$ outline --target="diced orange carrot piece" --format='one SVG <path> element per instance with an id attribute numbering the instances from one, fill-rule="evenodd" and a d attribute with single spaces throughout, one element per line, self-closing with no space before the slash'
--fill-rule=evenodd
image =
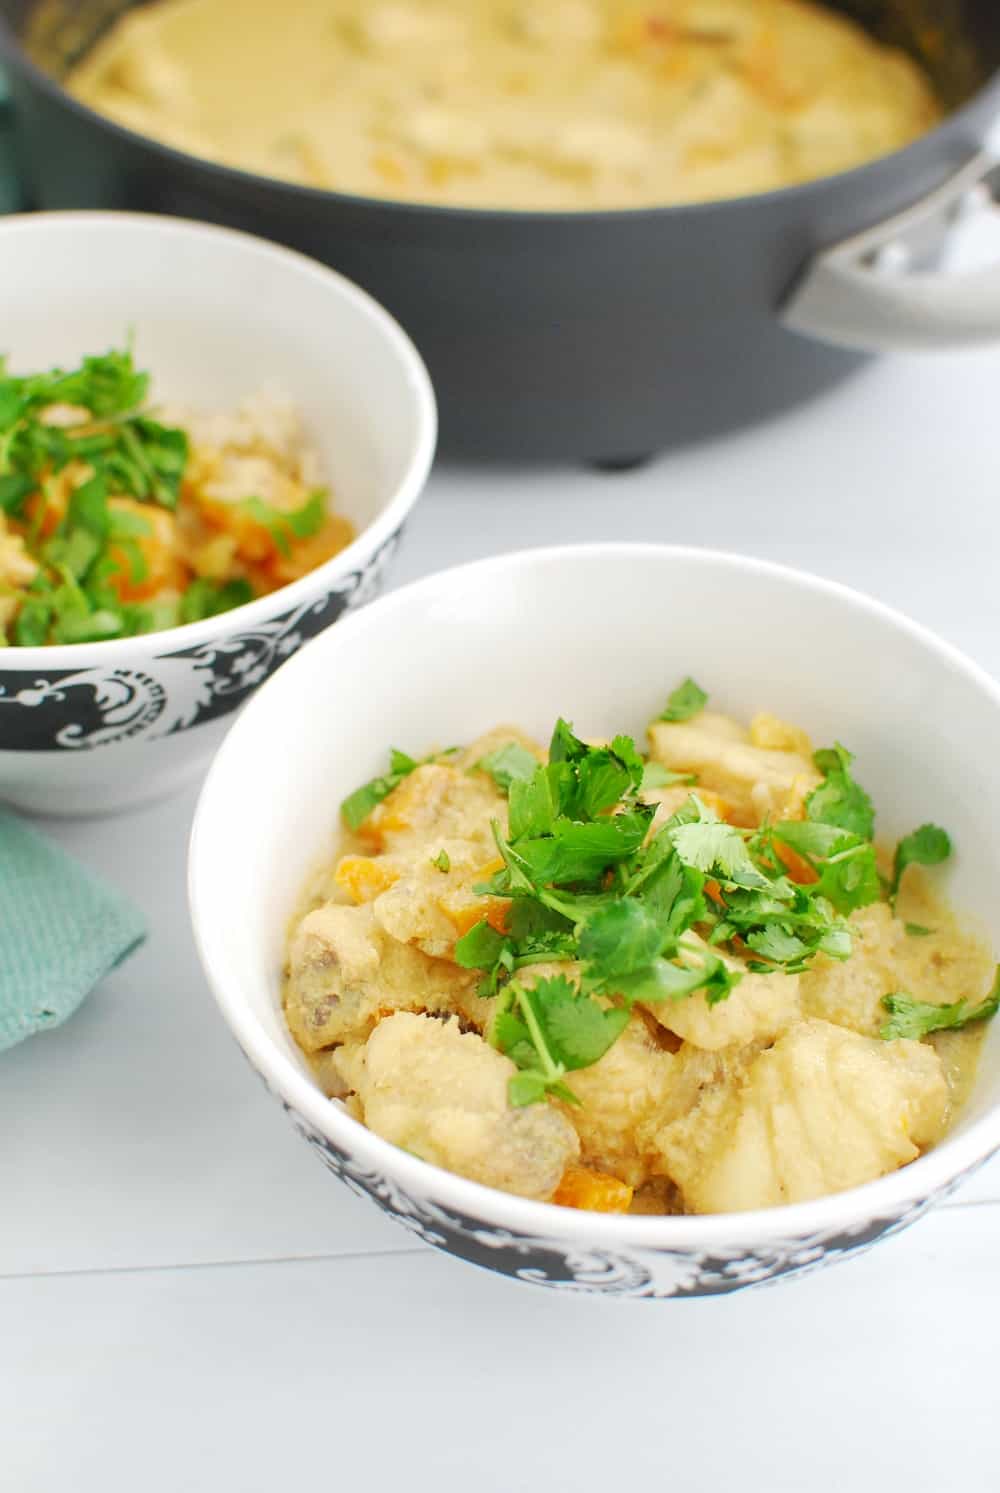
<path id="1" fill-rule="evenodd" d="M 704 891 L 706 896 L 720 907 L 725 907 L 725 902 L 718 882 L 712 878 L 704 883 Z"/>
<path id="2" fill-rule="evenodd" d="M 691 789 L 705 805 L 717 814 L 720 819 L 727 821 L 732 812 L 732 805 L 722 796 L 712 790 L 704 789 L 696 785 Z"/>
<path id="3" fill-rule="evenodd" d="M 402 832 L 411 828 L 427 792 L 422 774 L 418 770 L 406 777 L 374 808 L 365 825 L 366 832 L 381 840 L 386 833 Z"/>
<path id="4" fill-rule="evenodd" d="M 334 556 L 352 542 L 356 533 L 355 527 L 345 518 L 329 514 L 318 533 L 302 539 L 289 538 L 287 555 L 278 549 L 266 563 L 271 585 L 276 588 L 294 581 Z"/>
<path id="5" fill-rule="evenodd" d="M 119 567 L 108 576 L 108 584 L 123 601 L 144 601 L 166 590 L 184 590 L 190 575 L 180 556 L 176 519 L 173 513 L 154 504 L 141 502 L 127 497 L 116 496 L 109 499 L 109 510 L 140 518 L 147 527 L 147 532 L 136 535 L 134 542 L 145 564 L 145 575 L 137 576 L 134 572 L 132 554 L 129 547 L 111 543 L 109 553 Z"/>
<path id="6" fill-rule="evenodd" d="M 271 530 L 251 517 L 241 503 L 198 497 L 198 507 L 202 518 L 211 526 L 234 537 L 240 556 L 250 563 L 270 561 L 277 552 L 278 546 Z"/>
<path id="7" fill-rule="evenodd" d="M 633 1188 L 614 1177 L 585 1167 L 571 1166 L 566 1169 L 553 1198 L 554 1202 L 563 1206 L 590 1211 L 606 1213 L 626 1213 L 633 1198 Z"/>
<path id="8" fill-rule="evenodd" d="M 466 902 L 449 902 L 445 899 L 439 900 L 440 909 L 454 925 L 459 936 L 463 935 L 478 923 L 485 921 L 499 933 L 506 933 L 508 928 L 508 920 L 511 904 L 508 899 L 489 897 L 478 897 Z"/>
<path id="9" fill-rule="evenodd" d="M 798 884 L 805 885 L 812 884 L 819 880 L 819 876 L 806 860 L 790 847 L 778 840 L 773 840 L 773 846 L 775 855 L 785 868 L 792 880 Z"/>
<path id="10" fill-rule="evenodd" d="M 336 884 L 348 893 L 356 904 L 370 902 L 387 890 L 399 879 L 400 872 L 381 859 L 362 856 L 349 855 L 342 858 L 336 869 L 334 879 Z"/>

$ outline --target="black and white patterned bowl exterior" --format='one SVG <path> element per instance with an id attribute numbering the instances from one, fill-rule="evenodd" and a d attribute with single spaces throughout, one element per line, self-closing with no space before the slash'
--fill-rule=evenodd
<path id="1" fill-rule="evenodd" d="M 281 591 L 273 593 L 274 615 L 241 627 L 239 609 L 220 622 L 221 633 L 203 642 L 156 651 L 154 638 L 148 658 L 124 665 L 114 656 L 106 663 L 75 668 L 16 667 L 18 649 L 0 652 L 0 744 L 5 752 L 84 753 L 119 743 L 161 740 L 220 719 L 233 711 L 298 648 L 351 609 L 377 597 L 401 536 L 400 528 L 358 566 L 330 583 L 320 594 L 286 608 Z"/>
<path id="2" fill-rule="evenodd" d="M 331 856 L 341 797 L 383 766 L 389 743 L 417 751 L 434 741 L 465 741 L 504 718 L 542 738 L 559 709 L 587 734 L 639 731 L 662 706 L 664 687 L 685 672 L 715 688 L 718 707 L 748 719 L 763 702 L 787 719 L 811 722 L 817 739 L 850 743 L 888 841 L 936 811 L 960 848 L 945 882 L 948 895 L 1000 945 L 1000 857 L 981 825 L 1000 819 L 995 743 L 1000 737 L 1000 687 L 976 666 L 905 618 L 837 585 L 744 557 L 652 545 L 608 544 L 520 552 L 443 572 L 391 593 L 310 643 L 266 684 L 233 726 L 205 783 L 192 834 L 189 884 L 196 941 L 211 986 L 240 1048 L 325 1167 L 415 1235 L 441 1250 L 522 1281 L 560 1290 L 649 1299 L 721 1294 L 796 1277 L 852 1256 L 910 1224 L 1000 1147 L 1000 1023 L 988 1030 L 975 1089 L 957 1124 L 942 1142 L 901 1170 L 838 1194 L 752 1212 L 678 1217 L 599 1215 L 511 1196 L 426 1163 L 368 1130 L 318 1088 L 283 1019 L 281 978 L 288 925 L 308 876 Z M 285 772 L 269 776 L 265 803 L 255 791 L 262 772 L 284 752 Z M 739 626 L 710 626 L 722 599 Z"/>
<path id="3" fill-rule="evenodd" d="M 980 1161 L 927 1196 L 914 1198 L 899 1210 L 799 1233 L 775 1234 L 763 1242 L 754 1232 L 741 1244 L 739 1214 L 731 1217 L 731 1239 L 723 1246 L 705 1248 L 617 1247 L 598 1237 L 589 1244 L 587 1215 L 578 1219 L 571 1242 L 555 1231 L 523 1232 L 462 1211 L 434 1194 L 433 1168 L 426 1168 L 430 1182 L 425 1193 L 404 1187 L 391 1173 L 370 1165 L 335 1142 L 290 1105 L 280 1099 L 290 1121 L 327 1169 L 357 1195 L 366 1197 L 409 1232 L 431 1246 L 479 1266 L 531 1284 L 555 1290 L 627 1298 L 668 1299 L 720 1295 L 797 1277 L 864 1253 L 877 1242 L 908 1227 L 982 1165 Z M 554 1216 L 565 1210 L 544 1208 Z"/>
<path id="4" fill-rule="evenodd" d="M 222 738 L 232 714 L 301 645 L 377 593 L 430 468 L 436 439 L 436 406 L 427 373 L 413 345 L 388 313 L 342 276 L 293 252 L 240 233 L 162 216 L 69 212 L 0 220 L 0 326 L 12 370 L 65 366 L 134 332 L 136 362 L 150 371 L 155 399 L 207 411 L 234 409 L 247 397 L 270 389 L 296 406 L 326 476 L 336 509 L 354 523 L 358 537 L 343 551 L 289 585 L 227 614 L 156 634 L 101 643 L 1 650 L 0 659 L 0 798 L 37 812 L 90 813 L 118 810 L 169 792 L 203 766 Z"/>

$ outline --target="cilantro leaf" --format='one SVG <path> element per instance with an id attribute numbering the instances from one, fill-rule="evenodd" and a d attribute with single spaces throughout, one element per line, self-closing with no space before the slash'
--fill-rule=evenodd
<path id="1" fill-rule="evenodd" d="M 341 814 L 350 829 L 356 832 L 378 804 L 402 782 L 421 763 L 394 748 L 390 751 L 390 770 L 362 785 L 341 802 Z"/>
<path id="2" fill-rule="evenodd" d="M 760 929 L 755 929 L 748 933 L 746 940 L 749 947 L 763 958 L 773 963 L 785 965 L 800 960 L 810 952 L 807 944 L 787 927 L 776 923 L 765 923 Z"/>
<path id="3" fill-rule="evenodd" d="M 37 483 L 32 476 L 18 472 L 10 472 L 0 477 L 0 511 L 12 514 L 18 513 L 26 498 L 36 490 Z"/>
<path id="4" fill-rule="evenodd" d="M 518 840 L 515 852 L 534 886 L 552 883 L 568 883 L 595 880 L 609 865 L 625 860 L 642 844 L 651 815 L 635 809 L 609 818 L 583 823 L 561 817 L 554 822 L 550 836 Z"/>
<path id="5" fill-rule="evenodd" d="M 184 625 L 221 614 L 238 606 L 242 606 L 255 598 L 250 581 L 240 578 L 223 583 L 213 581 L 200 576 L 190 583 L 180 599 L 178 621 Z"/>
<path id="6" fill-rule="evenodd" d="M 523 1071 L 511 1076 L 508 1086 L 508 1099 L 512 1107 L 524 1107 L 538 1102 L 545 1098 L 549 1085 L 544 1074 L 536 1071 Z"/>
<path id="7" fill-rule="evenodd" d="M 550 1093 L 570 1103 L 580 1102 L 562 1081 L 567 1072 L 593 1065 L 614 1044 L 630 1017 L 626 1009 L 605 1005 L 577 989 L 565 976 L 542 979 L 529 988 L 514 980 L 506 989 L 488 1030 L 488 1040 L 517 1064 L 521 1071 L 509 1081 L 508 1096 L 511 1104 L 519 1107 L 542 1099 Z"/>
<path id="8" fill-rule="evenodd" d="M 513 741 L 505 744 L 479 761 L 475 766 L 490 775 L 500 789 L 508 791 L 515 780 L 522 781 L 530 780 L 539 766 L 538 759 L 529 751 L 518 743 Z"/>
<path id="9" fill-rule="evenodd" d="M 316 489 L 299 508 L 290 510 L 278 509 L 255 496 L 241 500 L 236 506 L 251 519 L 269 532 L 278 550 L 285 555 L 290 554 L 290 542 L 292 538 L 305 539 L 319 532 L 326 517 L 328 494 L 326 489 Z"/>
<path id="10" fill-rule="evenodd" d="M 702 710 L 707 702 L 709 696 L 689 676 L 670 693 L 665 708 L 656 719 L 670 723 L 687 721 Z"/>
<path id="11" fill-rule="evenodd" d="M 102 542 L 107 538 L 111 523 L 111 517 L 108 505 L 108 487 L 104 476 L 97 475 L 75 489 L 69 499 L 66 520 L 68 526 L 81 528 L 89 532 Z"/>
<path id="12" fill-rule="evenodd" d="M 677 772 L 667 768 L 658 761 L 651 760 L 645 763 L 641 784 L 642 791 L 650 791 L 664 787 L 694 784 L 697 780 L 695 775 Z"/>
<path id="13" fill-rule="evenodd" d="M 40 646 L 47 643 L 53 614 L 51 600 L 39 597 L 30 597 L 21 607 L 14 625 L 14 639 L 19 646 L 28 647 Z"/>
<path id="14" fill-rule="evenodd" d="M 477 923 L 456 941 L 454 948 L 454 959 L 456 963 L 465 968 L 491 969 L 498 961 L 507 943 L 506 938 L 484 920 Z"/>
<path id="15" fill-rule="evenodd" d="M 575 762 L 586 756 L 591 749 L 573 733 L 572 728 L 561 716 L 555 724 L 549 748 L 549 762 Z"/>
<path id="16" fill-rule="evenodd" d="M 624 897 L 609 902 L 588 919 L 579 937 L 579 956 L 590 964 L 590 972 L 604 981 L 646 967 L 659 955 L 664 943 L 664 932 L 659 922 L 639 900 Z"/>
<path id="17" fill-rule="evenodd" d="M 565 770 L 565 764 L 542 765 L 535 763 L 530 778 L 514 777 L 509 784 L 509 823 L 511 839 L 518 841 L 523 838 L 542 836 L 550 833 L 559 811 L 563 792 L 561 780 Z"/>
<path id="18" fill-rule="evenodd" d="M 805 859 L 818 878 L 810 893 L 826 898 L 838 912 L 845 914 L 880 900 L 881 890 L 874 847 L 870 842 L 833 826 L 814 821 L 782 821 L 770 827 L 769 832 L 773 839 L 787 845 Z"/>
<path id="19" fill-rule="evenodd" d="M 944 830 L 929 822 L 902 839 L 896 847 L 890 891 L 890 897 L 894 899 L 898 892 L 903 873 L 910 864 L 918 864 L 929 866 L 939 864 L 949 858 L 952 852 L 951 839 Z"/>
<path id="20" fill-rule="evenodd" d="M 641 782 L 641 767 L 636 781 L 634 769 L 612 750 L 602 748 L 593 750 L 578 763 L 578 790 L 574 807 L 577 817 L 591 820 L 618 803 L 633 787 L 637 780 Z"/>
<path id="21" fill-rule="evenodd" d="M 767 888 L 770 880 L 753 863 L 744 838 L 738 829 L 719 820 L 703 820 L 698 822 L 678 825 L 670 830 L 670 838 L 681 862 L 705 873 L 713 873 L 724 880 L 738 886 Z"/>
<path id="22" fill-rule="evenodd" d="M 528 998 L 535 1007 L 544 1030 L 550 1053 L 568 1072 L 593 1065 L 604 1055 L 617 1039 L 629 1019 L 628 1010 L 622 1007 L 604 1006 L 591 996 L 582 993 L 563 975 L 540 981 L 528 993 Z"/>
<path id="23" fill-rule="evenodd" d="M 937 1030 L 958 1029 L 979 1021 L 991 1019 L 1000 1007 L 1000 966 L 991 992 L 979 1004 L 964 999 L 950 1005 L 940 1005 L 918 1001 L 902 992 L 883 996 L 882 1004 L 889 1013 L 889 1020 L 881 1027 L 880 1035 L 885 1041 L 902 1038 L 919 1039 Z"/>
<path id="24" fill-rule="evenodd" d="M 527 899 L 517 899 L 511 905 L 507 921 L 511 936 L 518 945 L 524 942 L 540 940 L 549 936 L 561 936 L 572 932 L 572 922 L 560 913 L 536 901 Z"/>
<path id="25" fill-rule="evenodd" d="M 67 611 L 56 621 L 53 631 L 55 642 L 68 644 L 108 640 L 122 635 L 125 630 L 122 613 L 103 609 L 92 611 Z"/>
<path id="26" fill-rule="evenodd" d="M 838 827 L 867 840 L 872 840 L 874 832 L 874 810 L 869 795 L 853 778 L 850 772 L 853 755 L 839 743 L 831 749 L 822 749 L 814 754 L 815 765 L 824 775 L 824 781 L 807 796 L 805 802 L 807 817 L 811 820 Z"/>
<path id="27" fill-rule="evenodd" d="M 704 988 L 709 1005 L 713 1005 L 726 998 L 742 977 L 741 971 L 729 968 L 708 948 L 685 952 L 695 955 L 693 964 L 659 958 L 643 969 L 617 978 L 614 983 L 614 991 L 630 1002 L 641 1001 L 647 1004 L 684 999 Z"/>

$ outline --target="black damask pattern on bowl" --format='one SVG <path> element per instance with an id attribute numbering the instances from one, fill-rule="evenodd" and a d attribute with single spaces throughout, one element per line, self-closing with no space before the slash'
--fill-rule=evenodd
<path id="1" fill-rule="evenodd" d="M 376 597 L 401 537 L 398 529 L 363 565 L 342 578 L 324 594 L 249 629 L 237 629 L 220 639 L 154 656 L 145 667 L 95 667 L 76 670 L 0 667 L 0 749 L 10 751 L 86 750 L 138 737 L 154 740 L 209 722 L 234 710 L 299 647 L 344 614 Z M 17 649 L 5 650 L 5 664 L 13 664 Z"/>
<path id="2" fill-rule="evenodd" d="M 879 1240 L 905 1229 L 962 1179 L 957 1179 L 939 1193 L 916 1201 L 901 1213 L 867 1220 L 857 1228 L 774 1240 L 751 1249 L 738 1246 L 719 1253 L 648 1248 L 626 1252 L 566 1244 L 555 1238 L 523 1234 L 484 1223 L 429 1199 L 416 1199 L 385 1173 L 365 1167 L 313 1127 L 281 1097 L 277 1096 L 295 1127 L 328 1169 L 358 1195 L 368 1197 L 390 1216 L 429 1245 L 473 1263 L 535 1285 L 566 1292 L 587 1292 L 626 1298 L 673 1299 L 724 1294 L 774 1284 L 864 1253 Z"/>

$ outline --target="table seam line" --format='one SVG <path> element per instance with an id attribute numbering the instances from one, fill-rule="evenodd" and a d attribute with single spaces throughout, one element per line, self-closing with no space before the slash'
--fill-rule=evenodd
<path id="1" fill-rule="evenodd" d="M 157 1272 L 173 1272 L 331 1262 L 349 1262 L 433 1255 L 433 1249 L 425 1244 L 378 1250 L 359 1250 L 331 1253 L 321 1252 L 297 1254 L 256 1256 L 239 1259 L 198 1260 L 169 1263 L 162 1262 L 146 1264 L 72 1267 L 66 1269 L 0 1272 L 0 1283 L 13 1281 L 46 1280 L 95 1276 L 139 1274 Z M 973 1199 L 943 1203 L 932 1211 L 937 1215 L 964 1210 L 1000 1207 L 1000 1199 Z"/>
<path id="2" fill-rule="evenodd" d="M 316 1253 L 253 1257 L 234 1259 L 127 1265 L 89 1266 L 53 1270 L 0 1272 L 0 1282 L 59 1279 L 98 1276 L 206 1270 L 292 1264 L 369 1260 L 429 1255 L 433 1252 L 429 1246 L 420 1245 L 395 1249 L 349 1251 L 340 1253 Z"/>

